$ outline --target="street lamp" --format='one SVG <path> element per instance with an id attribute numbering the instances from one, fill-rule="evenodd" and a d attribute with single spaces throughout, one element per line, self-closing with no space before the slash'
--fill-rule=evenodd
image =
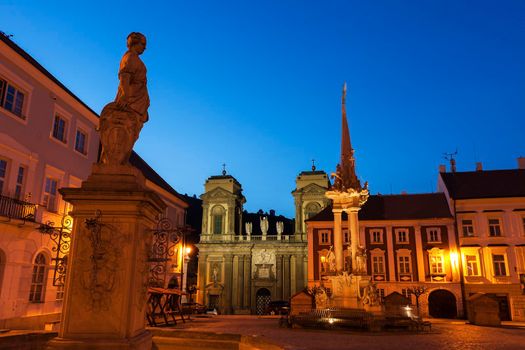
<path id="1" fill-rule="evenodd" d="M 183 265 L 183 271 L 182 290 L 183 294 L 182 296 L 182 300 L 183 302 L 187 302 L 186 294 L 187 288 L 187 286 L 188 264 L 190 259 L 190 254 L 192 250 L 192 248 L 188 246 L 184 248 Z"/>

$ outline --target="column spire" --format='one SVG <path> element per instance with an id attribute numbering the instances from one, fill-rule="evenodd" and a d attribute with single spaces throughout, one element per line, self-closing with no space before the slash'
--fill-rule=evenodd
<path id="1" fill-rule="evenodd" d="M 334 190 L 345 191 L 349 189 L 354 189 L 358 191 L 362 189 L 360 182 L 355 173 L 355 160 L 353 156 L 354 152 L 352 148 L 346 112 L 346 98 L 347 86 L 345 81 L 343 86 L 342 95 L 342 126 L 341 149 L 341 157 L 340 162 L 337 166 L 336 173 L 331 176 L 336 178 L 333 186 Z"/>

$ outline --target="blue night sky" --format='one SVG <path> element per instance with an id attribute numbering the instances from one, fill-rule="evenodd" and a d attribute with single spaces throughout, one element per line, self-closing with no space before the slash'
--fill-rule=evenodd
<path id="1" fill-rule="evenodd" d="M 76 2 L 5 0 L 0 5 L 0 30 L 12 35 L 15 41 L 97 112 L 116 95 L 118 62 L 126 49 L 124 40 L 130 31 L 140 31 L 148 37 L 148 48 L 142 57 L 147 66 L 151 102 L 149 122 L 145 126 L 134 149 L 179 192 L 201 195 L 206 177 L 220 173 L 224 161 L 227 170 L 242 183 L 247 201 L 245 208 L 251 211 L 272 209 L 289 216 L 294 216 L 292 192 L 297 173 L 311 168 L 311 159 L 315 157 L 318 170 L 334 171 L 339 156 L 341 125 L 340 101 L 342 82 L 348 81 L 347 110 L 358 175 L 369 182 L 372 193 L 435 192 L 439 164 L 444 162 L 443 153 L 457 151 L 458 170 L 474 170 L 475 162 L 482 161 L 485 169 L 516 168 L 516 157 L 525 155 L 525 1 L 420 1 L 268 1 L 125 1 L 94 1 Z"/>

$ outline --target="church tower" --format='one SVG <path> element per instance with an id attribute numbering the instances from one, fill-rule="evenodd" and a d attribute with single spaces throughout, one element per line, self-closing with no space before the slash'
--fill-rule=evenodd
<path id="1" fill-rule="evenodd" d="M 242 222 L 243 204 L 247 201 L 242 193 L 242 186 L 233 176 L 229 175 L 223 170 L 222 175 L 212 176 L 205 181 L 205 193 L 200 196 L 203 201 L 202 231 L 201 238 L 201 242 L 217 240 L 224 241 L 233 241 L 235 235 L 240 235 L 242 231 Z"/>
<path id="2" fill-rule="evenodd" d="M 304 171 L 299 174 L 296 179 L 296 187 L 292 193 L 294 197 L 295 207 L 295 233 L 296 237 L 306 241 L 306 226 L 305 221 L 318 213 L 330 203 L 330 200 L 324 195 L 330 186 L 330 182 L 327 173 L 321 170 L 317 170 L 313 163 L 311 171 Z"/>

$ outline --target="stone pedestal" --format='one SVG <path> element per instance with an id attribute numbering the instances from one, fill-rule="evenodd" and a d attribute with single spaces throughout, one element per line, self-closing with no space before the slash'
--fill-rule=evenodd
<path id="1" fill-rule="evenodd" d="M 72 204 L 74 208 L 71 214 L 74 219 L 71 247 L 68 259 L 66 290 L 59 337 L 49 343 L 49 349 L 152 349 L 151 335 L 145 328 L 145 317 L 147 290 L 147 277 L 149 272 L 147 260 L 151 231 L 154 226 L 158 214 L 163 212 L 165 204 L 154 192 L 145 190 L 143 175 L 136 169 L 130 166 L 115 166 L 111 167 L 95 165 L 91 176 L 83 183 L 81 188 L 65 188 L 60 191 L 66 201 Z"/>
<path id="2" fill-rule="evenodd" d="M 369 306 L 363 304 L 362 300 L 363 294 L 363 290 L 370 284 L 371 276 L 342 274 L 343 275 L 333 276 L 329 278 L 331 282 L 332 292 L 330 303 L 332 307 L 341 308 L 364 309 L 368 310 Z"/>

